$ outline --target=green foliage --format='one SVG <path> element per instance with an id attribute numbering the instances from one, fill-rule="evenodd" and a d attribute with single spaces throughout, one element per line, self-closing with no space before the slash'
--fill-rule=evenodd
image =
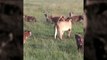
<path id="1" fill-rule="evenodd" d="M 83 10 L 82 12 L 83 6 L 83 0 L 24 0 L 24 14 L 30 15 L 35 17 L 37 18 L 37 22 L 36 23 L 34 22 L 25 22 L 24 20 L 24 29 L 26 30 L 30 30 L 32 32 L 32 36 L 28 38 L 28 39 L 24 45 L 24 60 L 83 60 L 83 54 L 78 52 L 75 39 L 74 36 L 74 34 L 79 33 L 77 32 L 83 33 L 83 30 L 82 23 L 77 23 L 73 24 L 72 34 L 71 38 L 67 38 L 66 34 L 65 32 L 64 39 L 62 41 L 58 39 L 54 39 L 54 25 L 46 22 L 44 15 L 44 12 L 48 12 L 46 13 L 56 15 L 61 15 L 68 16 L 68 14 L 71 10 L 72 11 L 76 14 L 82 14 Z"/>

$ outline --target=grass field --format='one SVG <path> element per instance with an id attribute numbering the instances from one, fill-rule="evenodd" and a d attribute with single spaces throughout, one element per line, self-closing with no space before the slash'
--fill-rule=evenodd
<path id="1" fill-rule="evenodd" d="M 83 33 L 83 28 L 82 23 L 78 23 L 80 22 L 73 24 L 72 35 L 72 37 L 71 38 L 67 38 L 65 33 L 64 39 L 62 41 L 58 39 L 54 39 L 54 31 L 53 24 L 51 24 L 47 23 L 43 14 L 45 14 L 42 12 L 46 12 L 50 14 L 57 15 L 61 15 L 68 16 L 68 14 L 71 10 L 72 11 L 76 14 L 82 14 L 83 12 L 83 0 L 24 0 L 24 14 L 30 15 L 35 17 L 37 18 L 37 22 L 36 23 L 34 22 L 25 22 L 24 20 L 24 29 L 26 30 L 30 30 L 32 32 L 32 36 L 28 39 L 24 45 L 24 60 L 83 60 L 83 54 L 78 52 L 75 39 L 74 36 L 74 34 L 79 33 L 77 32 Z"/>

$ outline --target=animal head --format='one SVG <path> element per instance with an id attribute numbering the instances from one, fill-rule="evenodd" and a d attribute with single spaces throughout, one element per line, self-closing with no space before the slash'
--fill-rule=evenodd
<path id="1" fill-rule="evenodd" d="M 83 46 L 84 40 L 83 42 L 83 38 L 81 34 L 75 34 L 75 38 L 78 46 Z"/>
<path id="2" fill-rule="evenodd" d="M 37 22 L 36 18 L 33 16 L 24 15 L 24 19 L 28 22 L 33 22 L 31 21 Z"/>
<path id="3" fill-rule="evenodd" d="M 31 36 L 31 34 L 32 36 L 31 31 L 26 30 L 23 32 L 29 36 Z"/>
<path id="4" fill-rule="evenodd" d="M 83 15 L 79 15 L 80 19 L 80 20 L 84 20 Z"/>
<path id="5" fill-rule="evenodd" d="M 51 22 L 52 16 L 53 15 L 47 16 L 49 15 L 45 13 L 44 15 L 45 17 L 47 22 Z"/>

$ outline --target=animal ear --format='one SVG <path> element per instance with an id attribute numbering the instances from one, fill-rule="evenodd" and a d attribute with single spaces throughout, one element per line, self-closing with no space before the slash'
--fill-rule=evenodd
<path id="1" fill-rule="evenodd" d="M 69 16 L 71 17 L 71 12 L 69 12 Z"/>
<path id="2" fill-rule="evenodd" d="M 59 21 L 64 17 L 62 16 L 60 16 L 58 20 Z"/>
<path id="3" fill-rule="evenodd" d="M 75 15 L 74 12 L 70 12 L 69 15 L 69 17 L 71 17 Z"/>
<path id="4" fill-rule="evenodd" d="M 64 16 L 61 17 L 64 18 Z"/>

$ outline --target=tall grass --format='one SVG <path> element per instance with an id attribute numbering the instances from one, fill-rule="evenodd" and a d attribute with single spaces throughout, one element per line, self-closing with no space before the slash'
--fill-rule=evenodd
<path id="1" fill-rule="evenodd" d="M 54 39 L 54 29 L 53 24 L 51 24 L 47 23 L 43 14 L 45 13 L 43 12 L 47 12 L 49 14 L 57 15 L 61 15 L 68 16 L 68 14 L 71 10 L 72 11 L 76 14 L 82 14 L 83 10 L 83 0 L 24 0 L 24 14 L 30 15 L 35 17 L 37 18 L 37 22 L 36 23 L 34 22 L 25 22 L 24 20 L 24 29 L 26 30 L 30 30 L 32 32 L 32 36 L 28 39 L 24 45 L 24 60 L 83 60 L 83 54 L 78 52 L 75 39 L 74 36 L 74 34 L 79 33 L 77 32 L 83 33 L 83 30 L 82 23 L 77 23 L 73 24 L 72 34 L 73 35 L 69 38 L 68 39 L 65 32 L 64 39 L 62 41 L 58 39 Z"/>

